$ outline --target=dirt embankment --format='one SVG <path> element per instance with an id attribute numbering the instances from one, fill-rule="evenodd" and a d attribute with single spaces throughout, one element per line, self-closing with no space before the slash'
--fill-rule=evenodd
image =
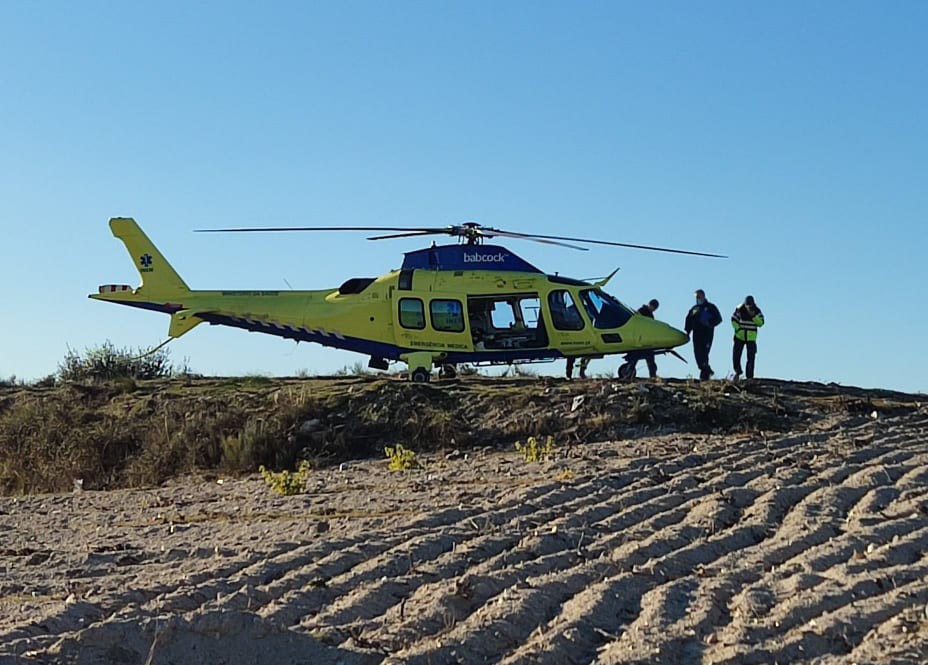
<path id="1" fill-rule="evenodd" d="M 418 386 L 363 379 L 266 382 L 216 398 L 221 381 L 148 385 L 117 395 L 88 393 L 85 413 L 135 413 L 140 433 L 202 400 L 220 412 L 237 404 L 255 419 L 302 402 L 292 398 L 301 388 L 320 387 L 283 433 L 300 457 L 312 450 L 323 460 L 355 458 L 311 471 L 302 495 L 278 497 L 254 474 L 230 477 L 216 464 L 211 472 L 176 478 L 154 489 L 73 490 L 64 493 L 0 498 L 0 663 L 433 663 L 925 663 L 928 655 L 928 411 L 921 396 L 766 380 L 749 386 L 517 380 Z M 378 447 L 397 442 L 421 444 L 424 469 L 391 472 Z M 531 434 L 555 436 L 555 460 L 528 464 L 510 443 Z M 53 399 L 52 393 L 2 394 L 4 419 L 30 400 Z M 322 399 L 338 408 L 318 411 Z"/>
<path id="2" fill-rule="evenodd" d="M 530 436 L 553 437 L 559 446 L 664 433 L 730 433 L 787 430 L 811 425 L 836 413 L 860 415 L 908 409 L 914 398 L 886 391 L 863 391 L 835 386 L 766 381 L 743 386 L 728 383 L 576 381 L 542 378 L 493 379 L 477 377 L 422 386 L 391 378 L 358 377 L 272 380 L 261 377 L 196 379 L 140 382 L 128 380 L 99 384 L 69 384 L 48 388 L 0 389 L 0 494 L 68 491 L 77 480 L 88 490 L 154 486 L 170 478 L 196 472 L 235 474 L 252 472 L 262 464 L 270 468 L 292 468 L 304 458 L 319 468 L 347 460 L 381 455 L 384 447 L 400 444 L 418 451 L 447 451 L 489 444 L 507 447 Z"/>

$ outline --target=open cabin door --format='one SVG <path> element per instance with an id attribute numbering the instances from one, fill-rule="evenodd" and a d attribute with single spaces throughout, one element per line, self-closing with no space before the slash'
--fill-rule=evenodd
<path id="1" fill-rule="evenodd" d="M 542 313 L 540 300 L 537 293 L 501 294 L 468 296 L 467 300 L 469 333 L 475 351 L 513 351 L 544 348 L 548 345 L 548 336 Z"/>

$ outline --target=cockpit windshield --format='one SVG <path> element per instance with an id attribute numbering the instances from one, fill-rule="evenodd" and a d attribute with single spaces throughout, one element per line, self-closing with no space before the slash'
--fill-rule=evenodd
<path id="1" fill-rule="evenodd" d="M 608 329 L 617 328 L 623 325 L 633 316 L 633 312 L 618 300 L 598 288 L 581 291 L 580 296 L 585 309 L 595 328 L 600 329 Z"/>

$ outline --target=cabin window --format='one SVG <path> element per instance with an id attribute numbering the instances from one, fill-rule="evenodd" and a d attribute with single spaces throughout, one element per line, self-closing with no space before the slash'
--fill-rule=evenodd
<path id="1" fill-rule="evenodd" d="M 515 303 L 512 301 L 500 301 L 492 304 L 490 312 L 490 317 L 492 328 L 496 330 L 507 330 L 513 327 L 517 320 L 515 310 Z"/>
<path id="2" fill-rule="evenodd" d="M 548 303 L 551 314 L 552 325 L 558 330 L 575 331 L 582 330 L 585 324 L 581 316 L 574 300 L 569 291 L 565 290 L 553 290 L 548 297 Z"/>
<path id="3" fill-rule="evenodd" d="M 401 298 L 398 303 L 399 311 L 399 320 L 401 327 L 420 330 L 425 328 L 425 323 L 424 306 L 422 300 L 415 298 Z"/>
<path id="4" fill-rule="evenodd" d="M 631 310 L 613 297 L 599 289 L 589 289 L 581 292 L 581 299 L 587 313 L 592 321 L 595 328 L 602 329 L 618 328 L 626 323 L 633 314 Z"/>
<path id="5" fill-rule="evenodd" d="M 460 301 L 449 299 L 435 299 L 430 302 L 430 311 L 432 328 L 437 331 L 450 332 L 463 332 L 465 328 L 464 322 L 463 307 Z"/>
<path id="6" fill-rule="evenodd" d="M 538 296 L 522 297 L 518 302 L 518 306 L 521 313 L 521 317 L 522 325 L 529 329 L 535 329 L 539 326 L 541 305 Z"/>
<path id="7" fill-rule="evenodd" d="M 406 270 L 401 270 L 398 279 L 398 290 L 412 290 L 412 282 L 414 270 L 408 269 Z"/>

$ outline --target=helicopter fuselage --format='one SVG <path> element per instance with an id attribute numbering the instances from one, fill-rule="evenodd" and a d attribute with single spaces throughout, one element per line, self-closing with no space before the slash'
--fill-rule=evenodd
<path id="1" fill-rule="evenodd" d="M 144 281 L 139 287 L 104 285 L 92 298 L 171 314 L 169 338 L 179 337 L 201 323 L 228 326 L 370 355 L 371 366 L 384 368 L 388 361 L 405 361 L 412 372 L 446 364 L 471 363 L 505 363 L 550 360 L 562 357 L 597 356 L 645 350 L 668 350 L 687 342 L 687 335 L 669 325 L 638 314 L 602 290 L 606 280 L 595 284 L 544 273 L 504 247 L 480 244 L 442 245 L 407 253 L 402 268 L 374 278 L 351 278 L 338 288 L 308 291 L 231 290 L 209 291 L 189 289 L 132 219 L 111 219 L 112 233 L 124 241 Z"/>

